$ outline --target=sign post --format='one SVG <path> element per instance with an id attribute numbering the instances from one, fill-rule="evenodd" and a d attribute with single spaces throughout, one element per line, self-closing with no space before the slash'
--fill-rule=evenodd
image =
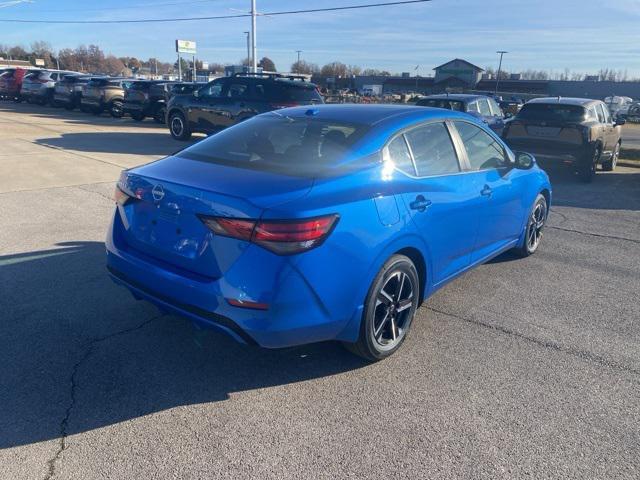
<path id="1" fill-rule="evenodd" d="M 178 65 L 180 81 L 182 81 L 181 57 L 181 53 L 192 55 L 194 60 L 194 64 L 193 66 L 194 72 L 194 76 L 193 80 L 195 83 L 195 56 L 197 52 L 196 49 L 196 42 L 187 40 L 176 40 L 176 51 L 178 55 Z"/>

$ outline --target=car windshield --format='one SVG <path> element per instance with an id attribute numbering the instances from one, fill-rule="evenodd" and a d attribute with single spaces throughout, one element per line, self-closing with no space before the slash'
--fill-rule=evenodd
<path id="1" fill-rule="evenodd" d="M 518 116 L 519 119 L 530 120 L 548 121 L 569 122 L 579 122 L 583 121 L 586 115 L 586 111 L 584 107 L 577 105 L 549 104 L 536 103 L 529 103 L 524 105 Z"/>
<path id="2" fill-rule="evenodd" d="M 444 99 L 422 99 L 417 102 L 416 105 L 419 106 L 439 108 L 458 111 L 464 111 L 464 106 L 463 102 L 454 100 Z"/>
<path id="3" fill-rule="evenodd" d="M 256 170 L 306 177 L 331 176 L 353 168 L 361 168 L 352 162 L 346 162 L 349 149 L 368 130 L 368 126 L 328 120 L 320 120 L 312 118 L 291 118 L 277 112 L 272 112 L 244 122 L 212 136 L 176 154 L 181 158 Z"/>

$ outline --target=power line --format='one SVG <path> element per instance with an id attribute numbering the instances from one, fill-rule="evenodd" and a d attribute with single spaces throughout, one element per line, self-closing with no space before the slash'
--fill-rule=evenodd
<path id="1" fill-rule="evenodd" d="M 215 2 L 219 2 L 221 0 L 187 0 L 189 1 L 178 2 L 156 3 L 147 3 L 130 5 L 115 7 L 99 7 L 93 8 L 71 9 L 54 9 L 38 10 L 39 13 L 66 13 L 79 12 L 104 11 L 125 10 L 149 7 L 178 6 L 186 6 L 194 4 L 198 4 Z"/>
<path id="2" fill-rule="evenodd" d="M 250 13 L 244 14 L 235 14 L 211 16 L 156 19 L 116 20 L 40 20 L 12 19 L 0 18 L 0 22 L 11 23 L 64 24 L 113 24 L 148 23 L 164 23 L 190 21 L 198 21 L 227 19 L 251 17 Z M 276 16 L 297 14 L 310 13 L 351 10 L 377 7 L 424 3 L 434 1 L 432 0 L 404 0 L 398 1 L 375 3 L 346 6 L 284 11 L 268 12 L 263 12 L 258 15 L 262 16 Z"/>

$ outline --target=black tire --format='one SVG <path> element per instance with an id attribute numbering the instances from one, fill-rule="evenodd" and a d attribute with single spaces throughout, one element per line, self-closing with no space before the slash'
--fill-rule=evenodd
<path id="1" fill-rule="evenodd" d="M 166 120 L 166 109 L 164 108 L 160 108 L 155 114 L 153 118 L 156 123 L 161 124 L 165 124 Z"/>
<path id="2" fill-rule="evenodd" d="M 135 121 L 139 122 L 143 121 L 146 117 L 143 113 L 131 113 L 131 118 Z"/>
<path id="3" fill-rule="evenodd" d="M 14 97 L 14 103 L 17 103 L 18 104 L 22 102 L 23 101 L 22 97 L 18 96 L 16 97 Z"/>
<path id="4" fill-rule="evenodd" d="M 585 183 L 591 183 L 596 175 L 597 170 L 597 166 L 600 161 L 602 151 L 600 146 L 596 146 L 594 149 L 592 154 L 585 159 L 579 171 L 580 176 L 581 180 Z"/>
<path id="5" fill-rule="evenodd" d="M 524 233 L 523 244 L 515 249 L 516 253 L 522 257 L 527 257 L 534 254 L 537 250 L 542 239 L 543 230 L 548 217 L 548 207 L 546 199 L 543 194 L 538 194 L 530 211 Z"/>
<path id="6" fill-rule="evenodd" d="M 345 347 L 352 352 L 370 361 L 378 361 L 390 356 L 400 348 L 407 336 L 417 309 L 420 296 L 420 286 L 418 274 L 414 264 L 408 257 L 401 255 L 393 255 L 384 265 L 374 280 L 366 297 L 360 329 L 359 337 L 356 343 L 344 343 Z"/>
<path id="7" fill-rule="evenodd" d="M 614 148 L 612 155 L 610 159 L 602 163 L 602 169 L 605 171 L 611 171 L 615 170 L 619 156 L 621 144 L 619 141 Z"/>
<path id="8" fill-rule="evenodd" d="M 185 141 L 190 139 L 192 133 L 182 113 L 178 112 L 172 112 L 169 119 L 168 124 L 169 129 L 172 137 L 177 140 Z"/>
<path id="9" fill-rule="evenodd" d="M 109 111 L 110 115 L 114 118 L 122 118 L 124 114 L 123 107 L 123 102 L 119 100 L 113 100 L 109 105 Z"/>

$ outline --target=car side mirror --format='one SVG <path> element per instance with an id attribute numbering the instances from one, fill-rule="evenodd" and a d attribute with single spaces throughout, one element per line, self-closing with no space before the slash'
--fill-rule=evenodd
<path id="1" fill-rule="evenodd" d="M 504 116 L 505 119 L 509 119 L 514 117 L 513 113 L 509 112 L 507 112 Z"/>
<path id="2" fill-rule="evenodd" d="M 528 153 L 524 152 L 514 152 L 515 158 L 514 167 L 518 169 L 526 170 L 531 169 L 535 165 L 536 161 L 534 156 Z"/>
<path id="3" fill-rule="evenodd" d="M 614 126 L 621 126 L 626 124 L 626 119 L 622 118 L 617 118 L 614 122 Z"/>

